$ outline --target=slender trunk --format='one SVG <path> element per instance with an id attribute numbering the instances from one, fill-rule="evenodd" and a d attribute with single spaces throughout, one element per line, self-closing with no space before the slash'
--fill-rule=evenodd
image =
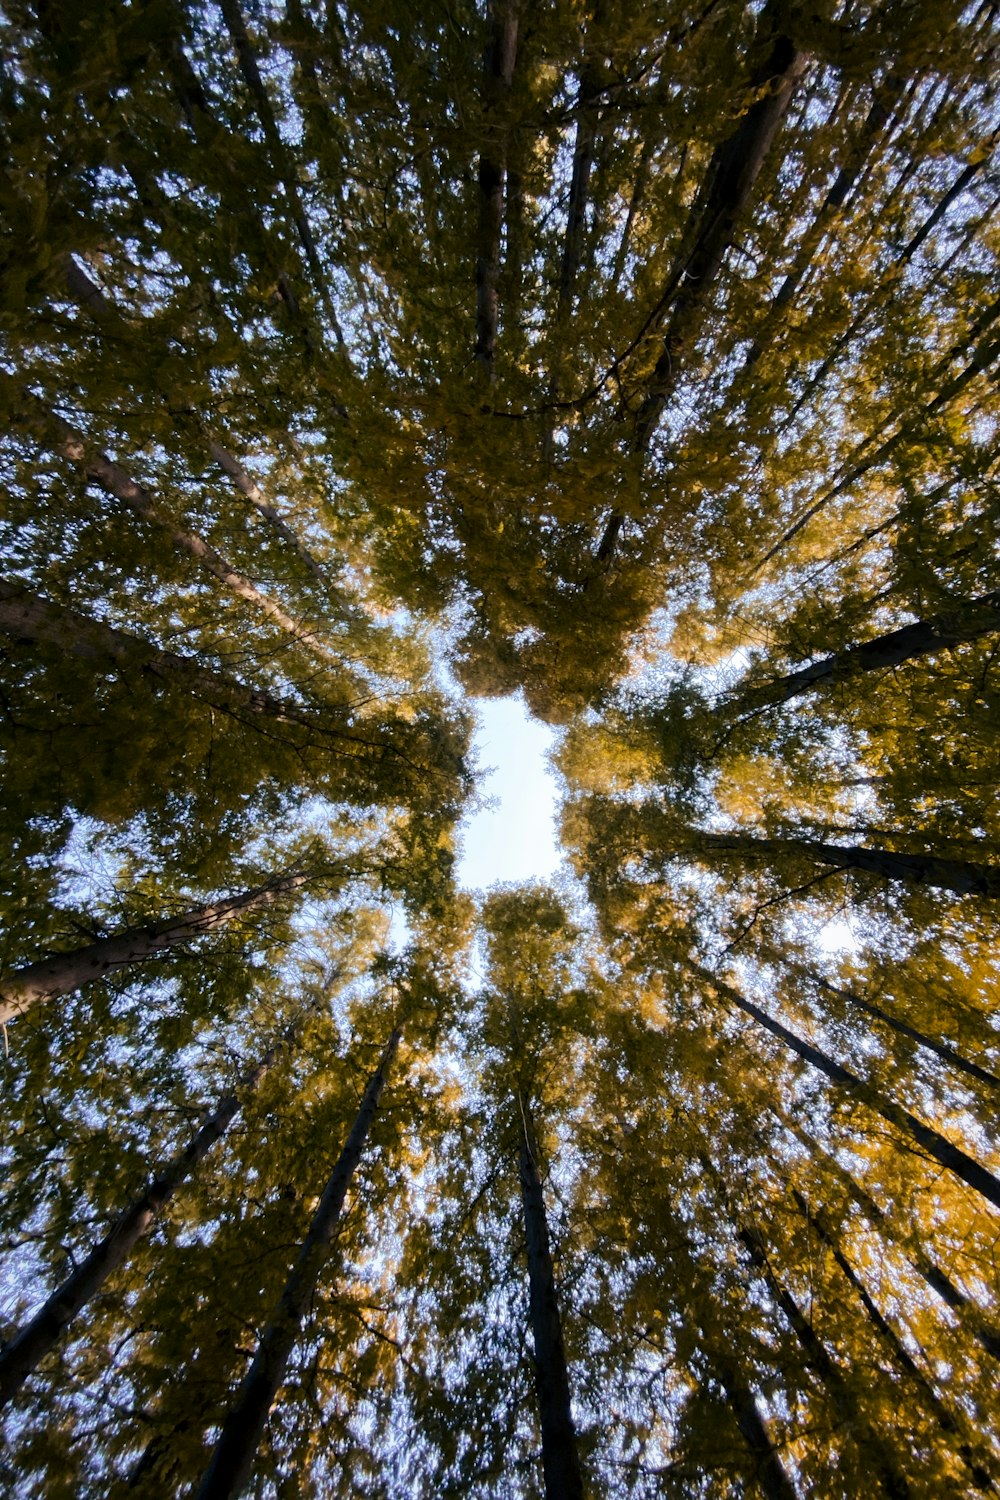
<path id="1" fill-rule="evenodd" d="M 932 1038 L 903 1020 L 851 991 L 832 984 L 819 976 L 813 976 L 824 991 L 838 996 L 860 1011 L 884 1023 L 897 1032 L 934 1054 L 951 1067 L 1000 1094 L 1000 1079 L 986 1069 L 968 1060 L 948 1044 Z"/>
<path id="2" fill-rule="evenodd" d="M 395 1028 L 376 1069 L 369 1080 L 353 1125 L 329 1179 L 311 1224 L 271 1318 L 262 1333 L 254 1359 L 237 1394 L 194 1500 L 229 1500 L 239 1494 L 250 1475 L 267 1416 L 277 1396 L 301 1323 L 322 1271 L 329 1258 L 334 1235 L 340 1221 L 345 1199 L 376 1114 L 390 1066 L 398 1048 L 402 1027 Z"/>
<path id="3" fill-rule="evenodd" d="M 830 1058 L 819 1048 L 803 1039 L 766 1013 L 734 988 L 697 964 L 689 962 L 688 967 L 719 994 L 754 1020 L 798 1056 L 883 1118 L 933 1159 L 1000 1210 L 1000 1179 L 931 1127 L 923 1123 L 894 1101 Z"/>
<path id="4" fill-rule="evenodd" d="M 784 703 L 803 694 L 862 673 L 895 667 L 911 659 L 953 649 L 960 644 L 1000 630 L 1000 594 L 999 590 L 971 599 L 955 601 L 949 609 L 936 616 L 900 628 L 858 645 L 845 648 L 794 672 L 739 693 L 726 712 L 741 715 Z"/>
<path id="5" fill-rule="evenodd" d="M 961 1317 L 984 1350 L 995 1359 L 1000 1360 L 1000 1331 L 992 1327 L 969 1297 L 959 1288 L 923 1247 L 919 1240 L 898 1232 L 887 1214 L 861 1184 L 796 1121 L 778 1116 L 779 1120 L 791 1133 L 812 1159 L 820 1162 L 842 1185 L 850 1198 L 872 1225 L 898 1245 L 912 1267 L 947 1306 Z"/>
<path id="6" fill-rule="evenodd" d="M 206 444 L 211 457 L 219 465 L 257 512 L 286 544 L 292 548 L 314 578 L 329 591 L 332 586 L 322 566 L 276 509 L 267 502 L 259 487 L 234 455 L 211 434 L 206 434 Z M 60 267 L 65 285 L 74 301 L 102 328 L 126 325 L 127 321 L 72 255 L 67 252 L 60 258 Z M 79 453 L 69 455 L 80 461 L 84 455 L 84 440 L 63 423 L 63 438 L 72 438 L 80 446 Z M 125 503 L 131 504 L 131 497 L 111 487 L 110 492 Z M 145 493 L 123 475 L 125 483 L 145 498 Z M 91 474 L 95 479 L 107 488 L 101 475 Z M 159 518 L 153 513 L 149 518 L 159 522 Z M 208 545 L 196 538 L 203 549 Z M 186 542 L 177 542 L 187 550 Z M 228 564 L 222 564 L 232 573 Z"/>
<path id="7" fill-rule="evenodd" d="M 198 534 L 177 526 L 160 511 L 152 494 L 134 480 L 121 465 L 93 448 L 85 437 L 53 414 L 46 414 L 44 424 L 65 456 L 82 469 L 85 476 L 141 519 L 163 531 L 177 550 L 184 552 L 234 594 L 259 611 L 300 644 L 326 654 L 316 636 L 231 564 Z M 222 463 L 220 446 L 210 441 L 212 456 Z"/>
<path id="8" fill-rule="evenodd" d="M 538 1171 L 535 1141 L 530 1109 L 524 1099 L 519 1099 L 521 1118 L 519 1169 L 523 1216 L 527 1243 L 531 1324 L 534 1347 L 535 1380 L 541 1427 L 543 1469 L 546 1500 L 583 1500 L 583 1483 L 572 1416 L 570 1389 L 541 1180 Z"/>
<path id="9" fill-rule="evenodd" d="M 594 162 L 602 75 L 592 56 L 585 56 L 577 99 L 577 116 L 566 223 L 561 260 L 553 331 L 556 343 L 556 357 L 547 391 L 547 400 L 554 403 L 560 398 L 563 387 L 561 366 L 564 362 L 563 344 L 576 295 L 576 287 L 581 265 L 591 173 Z M 555 418 L 549 417 L 546 422 L 542 445 L 543 459 L 552 459 Z M 596 0 L 592 23 L 595 28 L 600 26 L 602 19 L 602 0 Z"/>
<path id="10" fill-rule="evenodd" d="M 884 879 L 945 889 L 961 896 L 976 895 L 992 899 L 1000 898 L 1000 865 L 996 865 L 924 853 L 918 854 L 865 846 L 832 844 L 820 841 L 780 837 L 770 838 L 741 833 L 729 834 L 700 831 L 692 837 L 691 849 L 702 852 L 736 853 L 746 859 L 760 861 L 796 858 L 839 869 L 864 871 Z"/>
<path id="11" fill-rule="evenodd" d="M 335 587 L 321 564 L 275 507 L 268 502 L 255 481 L 236 457 L 210 433 L 206 439 L 208 451 L 213 459 L 232 480 L 236 487 L 254 509 L 296 554 L 314 579 L 328 592 L 333 592 Z"/>
<path id="12" fill-rule="evenodd" d="M 647 390 L 636 415 L 631 440 L 632 453 L 644 456 L 677 382 L 685 355 L 697 336 L 723 264 L 775 138 L 783 122 L 807 60 L 787 36 L 774 33 L 767 59 L 754 70 L 749 81 L 749 95 L 754 100 L 730 135 L 714 151 L 683 242 L 682 256 L 669 273 L 668 291 L 653 316 L 650 330 L 670 314 L 661 352 Z M 613 554 L 625 517 L 617 510 L 609 516 L 595 554 L 598 562 L 607 563 Z M 763 13 L 760 28 L 773 28 L 773 16 Z"/>
<path id="13" fill-rule="evenodd" d="M 783 1467 L 753 1393 L 736 1362 L 720 1347 L 716 1347 L 707 1355 L 722 1385 L 738 1426 L 755 1462 L 755 1477 L 766 1500 L 796 1500 L 796 1492 Z"/>
<path id="14" fill-rule="evenodd" d="M 490 385 L 494 381 L 496 344 L 499 315 L 499 279 L 507 148 L 508 122 L 501 117 L 508 104 L 516 60 L 518 36 L 518 0 L 492 0 L 490 8 L 490 39 L 485 58 L 484 105 L 484 139 L 478 166 L 478 221 L 476 241 L 476 340 L 474 359 Z"/>
<path id="15" fill-rule="evenodd" d="M 160 1210 L 228 1128 L 248 1094 L 252 1093 L 273 1064 L 280 1048 L 277 1044 L 267 1052 L 261 1062 L 244 1074 L 235 1088 L 222 1099 L 188 1146 L 151 1180 L 139 1197 L 118 1217 L 109 1231 L 47 1300 L 33 1318 L 19 1330 L 0 1352 L 0 1409 L 13 1397 L 24 1381 L 59 1340 L 64 1330 L 93 1296 L 97 1294 L 112 1273 L 125 1262 L 138 1241 L 148 1232 Z"/>
<path id="16" fill-rule="evenodd" d="M 914 418 L 907 412 L 902 415 L 898 412 L 881 424 L 878 430 L 857 444 L 852 459 L 833 485 L 803 511 L 753 568 L 757 573 L 819 513 L 831 502 L 850 489 L 864 476 L 884 463 L 903 439 L 914 433 Z M 918 420 L 921 425 L 947 405 L 1000 358 L 1000 337 L 980 338 L 1000 317 L 1000 299 L 995 299 L 985 310 L 962 341 L 951 349 L 928 378 L 926 388 L 929 392 L 938 378 L 943 378 L 948 366 L 973 344 L 972 356 L 961 371 L 938 388 L 936 394 L 921 405 Z M 876 448 L 871 446 L 888 425 L 894 428 Z"/>
<path id="17" fill-rule="evenodd" d="M 152 643 L 37 595 L 20 583 L 0 578 L 0 631 L 22 642 L 51 647 L 95 666 L 102 672 L 110 671 L 175 688 L 237 717 L 247 714 L 307 728 L 321 735 L 334 732 L 321 718 L 318 711 L 284 701 L 268 692 L 251 688 L 234 678 L 208 668 L 195 658 L 164 650 Z"/>
<path id="18" fill-rule="evenodd" d="M 237 55 L 241 73 L 257 113 L 272 161 L 282 184 L 289 206 L 293 222 L 309 267 L 314 286 L 338 345 L 343 345 L 343 334 L 334 310 L 313 234 L 305 209 L 294 163 L 281 135 L 270 99 L 246 27 L 238 0 L 220 0 L 220 8 Z"/>
<path id="19" fill-rule="evenodd" d="M 880 1311 L 821 1214 L 809 1205 L 798 1190 L 793 1188 L 793 1196 L 800 1211 L 832 1254 L 837 1265 L 857 1296 L 872 1327 L 897 1367 L 905 1372 L 919 1389 L 941 1430 L 949 1438 L 959 1439 L 956 1450 L 978 1489 L 995 1492 L 989 1473 L 978 1462 L 955 1417 L 945 1406 L 933 1385 L 902 1343 L 892 1326 Z"/>
<path id="20" fill-rule="evenodd" d="M 650 167 L 656 144 L 656 137 L 651 133 L 644 138 L 635 171 L 626 219 L 616 252 L 612 276 L 613 286 L 618 287 L 624 273 L 635 219 L 643 203 L 648 183 Z"/>
<path id="21" fill-rule="evenodd" d="M 903 96 L 904 82 L 898 75 L 889 74 L 877 88 L 867 116 L 816 216 L 801 240 L 793 263 L 766 312 L 762 326 L 746 356 L 744 370 L 748 372 L 756 364 L 770 340 L 773 330 L 794 296 L 835 216 L 842 207 L 865 163 L 892 117 L 893 111 Z"/>
<path id="22" fill-rule="evenodd" d="M 263 909 L 316 877 L 298 872 L 282 876 L 238 896 L 191 908 L 182 915 L 145 926 L 132 928 L 63 954 L 58 954 L 13 971 L 0 981 L 0 1024 L 5 1024 L 35 1004 L 64 995 L 126 967 L 143 962 L 166 950 L 195 940 L 246 913 Z"/>
<path id="23" fill-rule="evenodd" d="M 859 1410 L 852 1391 L 842 1372 L 792 1295 L 780 1282 L 768 1259 L 763 1241 L 755 1230 L 744 1226 L 738 1232 L 754 1267 L 764 1279 L 772 1296 L 784 1314 L 802 1349 L 806 1365 L 817 1375 L 845 1427 L 853 1434 L 863 1456 L 870 1457 L 884 1494 L 894 1500 L 907 1500 L 911 1493 L 910 1486 L 897 1467 L 895 1459 L 878 1434 Z"/>

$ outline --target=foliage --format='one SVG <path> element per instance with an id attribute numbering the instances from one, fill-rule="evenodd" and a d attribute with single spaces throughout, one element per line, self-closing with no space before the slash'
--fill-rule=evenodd
<path id="1" fill-rule="evenodd" d="M 40 959 L 62 962 L 66 982 L 9 1023 L 3 1061 L 2 1332 L 10 1338 L 256 1061 L 277 1043 L 275 1061 L 228 1128 L 7 1407 L 2 1484 L 22 1496 L 188 1495 L 198 1485 L 391 1035 L 403 1037 L 295 1340 L 246 1492 L 259 1496 L 558 1495 L 546 1380 L 569 1382 L 562 1442 L 594 1496 L 981 1495 L 1000 1487 L 994 1365 L 1000 1354 L 997 954 L 1000 698 L 996 685 L 1000 266 L 996 8 L 918 0 L 823 4 L 486 0 L 353 6 L 306 0 L 11 1 L 0 24 L 0 392 L 4 575 L 0 580 L 0 995 Z M 458 827 L 476 794 L 471 698 L 518 692 L 558 733 L 566 871 L 557 887 L 495 888 L 478 903 L 455 882 Z M 80 957 L 127 938 L 136 950 L 80 984 Z"/>

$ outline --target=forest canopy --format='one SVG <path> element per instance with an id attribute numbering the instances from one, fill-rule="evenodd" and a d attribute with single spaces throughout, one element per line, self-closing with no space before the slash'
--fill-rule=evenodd
<path id="1" fill-rule="evenodd" d="M 935 1500 L 1000 1492 L 1000 1203 L 998 958 L 1000 729 L 1000 119 L 997 5 L 927 0 L 431 0 L 418 6 L 312 0 L 6 0 L 0 20 L 0 746 L 1 1486 L 20 1497 L 477 1497 Z M 554 882 L 468 893 L 455 878 L 463 822 L 484 791 L 472 744 L 476 699 L 515 695 L 556 732 L 564 870 Z"/>

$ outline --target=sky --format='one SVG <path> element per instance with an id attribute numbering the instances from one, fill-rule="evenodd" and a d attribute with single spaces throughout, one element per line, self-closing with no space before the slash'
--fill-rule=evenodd
<path id="1" fill-rule="evenodd" d="M 481 772 L 481 793 L 499 804 L 469 816 L 462 824 L 463 851 L 456 871 L 460 888 L 483 891 L 498 882 L 526 882 L 545 879 L 554 873 L 561 856 L 554 823 L 557 795 L 556 781 L 548 771 L 545 758 L 555 739 L 554 731 L 528 715 L 520 696 L 497 700 L 477 700 L 474 705 L 480 723 L 474 741 Z"/>

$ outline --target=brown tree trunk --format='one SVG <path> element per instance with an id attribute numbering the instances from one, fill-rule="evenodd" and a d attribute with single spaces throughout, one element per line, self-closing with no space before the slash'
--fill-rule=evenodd
<path id="1" fill-rule="evenodd" d="M 526 1236 L 529 1283 L 530 1318 L 534 1348 L 535 1379 L 541 1427 L 543 1470 L 546 1500 L 583 1500 L 583 1483 L 572 1416 L 569 1381 L 542 1188 L 530 1109 L 525 1101 L 519 1098 L 521 1124 L 519 1159 L 519 1171 L 523 1216 Z"/>
<path id="2" fill-rule="evenodd" d="M 262 1333 L 254 1359 L 240 1387 L 194 1500 L 231 1500 L 240 1493 L 249 1478 L 267 1417 L 279 1390 L 304 1315 L 320 1275 L 330 1255 L 332 1241 L 342 1214 L 345 1199 L 376 1114 L 390 1066 L 398 1048 L 402 1027 L 395 1028 L 374 1073 L 370 1077 L 355 1120 L 325 1188 L 311 1224 L 271 1318 Z"/>
<path id="3" fill-rule="evenodd" d="M 64 1330 L 107 1280 L 110 1275 L 123 1264 L 140 1238 L 148 1232 L 160 1210 L 228 1128 L 248 1094 L 253 1092 L 272 1065 L 280 1049 L 275 1044 L 255 1067 L 245 1073 L 234 1090 L 223 1098 L 184 1151 L 155 1176 L 137 1199 L 118 1217 L 108 1232 L 36 1313 L 5 1345 L 0 1353 L 0 1410 L 15 1394 L 21 1385 L 59 1340 Z"/>
<path id="4" fill-rule="evenodd" d="M 119 970 L 144 961 L 171 948 L 192 941 L 224 925 L 244 913 L 265 908 L 285 894 L 298 889 L 316 876 L 300 872 L 280 876 L 264 885 L 234 897 L 192 908 L 178 917 L 124 931 L 63 954 L 58 954 L 13 971 L 0 981 L 0 1024 L 5 1024 L 35 1004 L 66 994 Z"/>

